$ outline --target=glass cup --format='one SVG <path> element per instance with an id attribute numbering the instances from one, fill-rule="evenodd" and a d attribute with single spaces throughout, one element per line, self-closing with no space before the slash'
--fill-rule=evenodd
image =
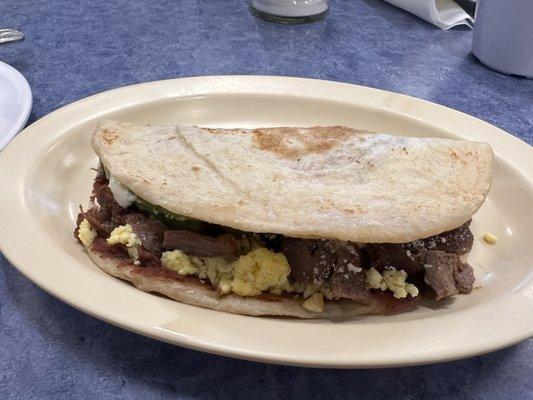
<path id="1" fill-rule="evenodd" d="M 252 0 L 251 7 L 252 12 L 257 16 L 263 19 L 273 22 L 289 24 L 305 23 L 317 21 L 325 17 L 328 11 L 328 0 Z"/>

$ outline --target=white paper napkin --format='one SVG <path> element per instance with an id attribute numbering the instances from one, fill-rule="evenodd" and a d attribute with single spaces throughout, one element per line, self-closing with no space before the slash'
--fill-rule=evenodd
<path id="1" fill-rule="evenodd" d="M 472 28 L 473 19 L 459 6 L 452 0 L 383 0 L 397 7 L 405 10 L 429 22 L 442 29 L 447 29 L 459 25 L 467 25 Z"/>

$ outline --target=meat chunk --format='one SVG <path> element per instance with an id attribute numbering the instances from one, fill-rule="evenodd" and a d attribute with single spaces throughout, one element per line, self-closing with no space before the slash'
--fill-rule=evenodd
<path id="1" fill-rule="evenodd" d="M 85 218 L 96 231 L 99 237 L 104 238 L 108 237 L 111 232 L 117 225 L 100 212 L 99 208 L 93 207 L 86 211 L 81 211 L 80 214 L 82 216 L 82 220 Z"/>
<path id="2" fill-rule="evenodd" d="M 383 244 L 370 244 L 364 247 L 364 254 L 365 264 L 368 268 L 372 267 L 381 272 L 387 267 L 393 267 L 399 270 L 403 269 L 408 275 L 422 272 L 421 257 L 421 253 L 409 248 L 403 244 L 381 243 Z"/>
<path id="3" fill-rule="evenodd" d="M 452 254 L 437 250 L 426 251 L 424 262 L 424 266 L 425 270 L 424 281 L 432 288 L 436 295 L 436 299 L 439 300 L 448 297 L 457 293 L 470 293 L 474 280 L 473 269 L 467 264 L 463 264 L 456 254 Z"/>
<path id="4" fill-rule="evenodd" d="M 453 273 L 455 266 L 459 261 L 457 256 L 440 251 L 427 251 L 424 261 L 426 269 L 424 279 L 427 284 L 434 290 L 437 300 L 456 294 L 458 292 L 454 282 Z"/>
<path id="5" fill-rule="evenodd" d="M 164 231 L 164 239 L 162 247 L 167 250 L 180 250 L 189 255 L 203 257 L 209 257 L 222 256 L 229 260 L 232 260 L 240 256 L 242 250 L 245 245 L 244 240 L 242 242 L 232 235 L 226 234 L 216 237 L 212 237 L 191 231 L 181 230 Z"/>
<path id="6" fill-rule="evenodd" d="M 140 263 L 139 265 L 145 267 L 156 266 L 160 266 L 161 264 L 160 256 L 157 255 L 141 246 L 137 248 L 138 259 Z"/>
<path id="7" fill-rule="evenodd" d="M 141 214 L 129 214 L 120 216 L 120 221 L 114 222 L 108 221 L 101 223 L 98 219 L 93 220 L 91 211 L 95 209 L 93 208 L 87 212 L 81 213 L 79 219 L 87 218 L 90 224 L 97 229 L 103 230 L 107 226 L 113 227 L 124 224 L 130 224 L 134 232 L 138 235 L 141 240 L 142 246 L 137 248 L 138 258 L 142 266 L 157 266 L 160 264 L 161 248 L 165 226 L 158 221 L 154 221 L 147 217 Z M 121 244 L 109 245 L 105 238 L 110 235 L 108 233 L 104 236 L 99 236 L 93 243 L 92 249 L 107 257 L 124 258 L 130 258 L 127 247 Z"/>
<path id="8" fill-rule="evenodd" d="M 129 257 L 127 247 L 123 245 L 116 245 L 110 246 L 104 238 L 97 237 L 94 241 L 92 245 L 92 250 L 98 252 L 102 257 L 111 258 L 128 259 Z"/>
<path id="9" fill-rule="evenodd" d="M 123 224 L 130 224 L 134 232 L 140 239 L 143 247 L 148 251 L 159 257 L 161 256 L 162 246 L 164 237 L 164 233 L 167 228 L 163 223 L 157 220 L 154 220 L 140 213 L 132 213 L 124 215 L 123 219 Z"/>
<path id="10" fill-rule="evenodd" d="M 430 250 L 438 250 L 459 255 L 463 255 L 467 253 L 471 250 L 474 240 L 473 235 L 469 228 L 470 220 L 458 228 L 420 240 L 418 240 L 402 245 L 407 249 L 414 253 Z"/>
<path id="11" fill-rule="evenodd" d="M 364 261 L 366 267 L 372 267 L 381 272 L 388 266 L 403 270 L 410 275 L 422 272 L 423 268 L 423 259 L 427 251 L 436 250 L 442 251 L 453 254 L 462 255 L 468 253 L 471 249 L 473 242 L 473 236 L 469 228 L 470 220 L 460 227 L 446 232 L 423 239 L 407 243 L 402 243 L 398 244 L 392 243 L 369 244 L 364 247 Z"/>
<path id="12" fill-rule="evenodd" d="M 355 244 L 330 240 L 322 240 L 283 238 L 281 248 L 288 261 L 291 268 L 291 279 L 297 282 L 306 283 L 314 283 L 327 282 L 332 291 L 333 297 L 351 299 L 367 305 L 373 302 L 370 291 L 366 286 L 366 274 L 362 267 L 362 259 L 359 248 Z"/>
<path id="13" fill-rule="evenodd" d="M 281 244 L 281 251 L 287 259 L 291 269 L 291 277 L 295 282 L 310 283 L 314 283 L 323 282 L 329 278 L 336 259 L 335 251 L 337 251 L 333 241 L 327 240 L 301 239 L 297 238 L 283 237 Z"/>
<path id="14" fill-rule="evenodd" d="M 344 298 L 353 300 L 363 304 L 373 304 L 373 298 L 366 284 L 366 273 L 362 266 L 362 258 L 358 248 L 352 244 L 344 244 L 337 247 L 336 261 L 333 267 L 333 273 L 329 281 L 333 296 L 336 298 Z"/>
<path id="15" fill-rule="evenodd" d="M 114 200 L 113 195 L 107 184 L 107 180 L 97 178 L 93 185 L 93 199 L 95 198 L 98 203 L 87 211 L 81 210 L 78 219 L 87 219 L 90 224 L 96 231 L 99 237 L 103 238 L 107 238 L 113 229 L 120 224 L 121 218 L 126 214 L 126 209 L 123 208 Z"/>
<path id="16" fill-rule="evenodd" d="M 112 192 L 107 184 L 107 180 L 103 181 L 95 180 L 93 187 L 94 195 L 98 203 L 97 207 L 101 220 L 111 221 L 118 216 L 124 215 L 126 213 L 126 209 L 120 206 L 115 200 Z"/>
<path id="17" fill-rule="evenodd" d="M 460 263 L 454 270 L 453 274 L 456 287 L 461 294 L 467 294 L 471 292 L 475 279 L 473 268 L 469 265 L 465 263 Z"/>
<path id="18" fill-rule="evenodd" d="M 122 244 L 109 245 L 105 239 L 99 237 L 94 240 L 92 247 L 92 250 L 98 252 L 102 257 L 120 259 L 132 263 L 133 261 L 128 251 L 128 247 Z M 160 259 L 155 255 L 142 247 L 137 248 L 138 259 L 140 263 L 139 265 L 144 267 L 153 266 L 160 266 L 161 264 Z"/>

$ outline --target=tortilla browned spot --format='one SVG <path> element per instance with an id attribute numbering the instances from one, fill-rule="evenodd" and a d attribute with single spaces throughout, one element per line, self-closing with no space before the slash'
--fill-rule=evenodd
<path id="1" fill-rule="evenodd" d="M 254 129 L 252 132 L 253 136 L 254 146 L 262 150 L 266 150 L 284 158 L 295 159 L 307 154 L 320 154 L 336 146 L 341 145 L 343 141 L 360 132 L 353 129 L 341 126 L 325 127 L 316 126 L 308 128 L 293 128 L 289 127 L 273 128 L 266 128 Z"/>

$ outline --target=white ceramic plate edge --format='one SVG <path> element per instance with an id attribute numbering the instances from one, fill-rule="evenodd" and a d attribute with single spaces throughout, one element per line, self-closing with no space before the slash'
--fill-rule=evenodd
<path id="1" fill-rule="evenodd" d="M 4 69 L 6 73 L 12 77 L 12 81 L 15 85 L 19 93 L 22 97 L 22 109 L 13 125 L 0 139 L 0 152 L 25 125 L 30 115 L 33 101 L 31 89 L 25 77 L 17 70 L 8 64 L 0 62 L 0 69 Z"/>

